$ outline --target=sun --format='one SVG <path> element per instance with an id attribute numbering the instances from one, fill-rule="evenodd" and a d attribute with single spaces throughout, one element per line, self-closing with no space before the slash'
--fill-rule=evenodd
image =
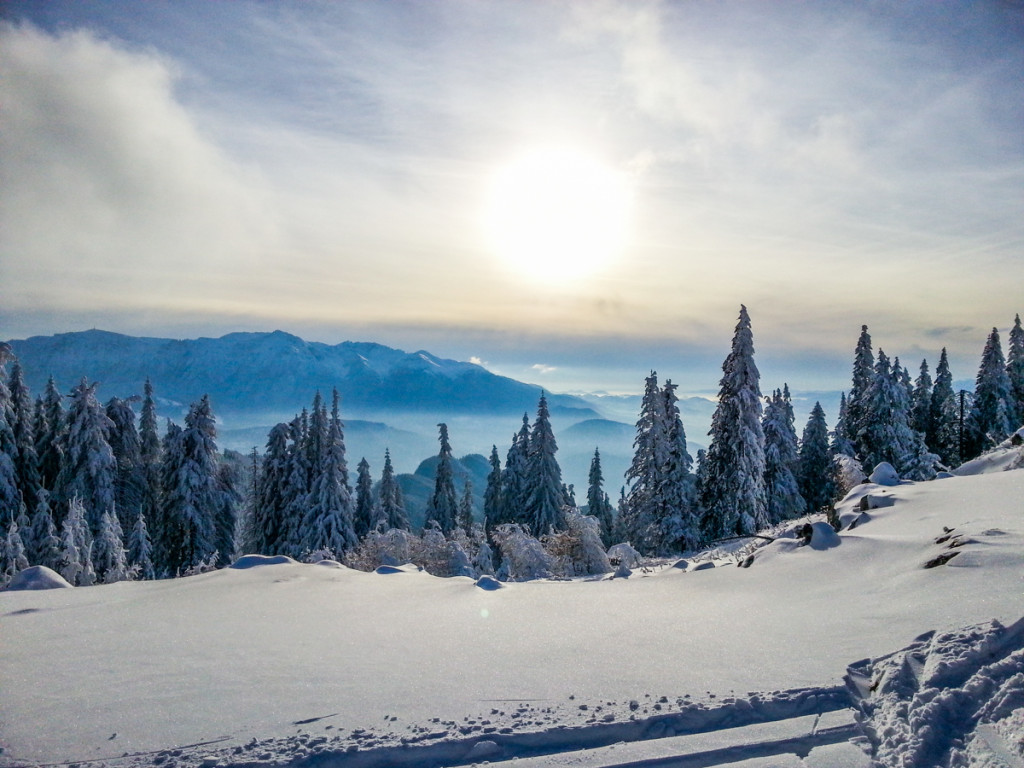
<path id="1" fill-rule="evenodd" d="M 626 243 L 631 193 L 626 176 L 591 155 L 571 148 L 547 147 L 523 152 L 497 170 L 490 181 L 484 212 L 484 231 L 489 247 L 514 271 L 539 282 L 548 282 L 584 279 L 605 267 L 621 252 Z"/>

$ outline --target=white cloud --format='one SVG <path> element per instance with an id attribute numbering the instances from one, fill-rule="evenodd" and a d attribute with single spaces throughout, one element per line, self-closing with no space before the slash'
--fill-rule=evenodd
<path id="1" fill-rule="evenodd" d="M 531 366 L 531 370 L 535 371 L 543 375 L 552 373 L 558 370 L 558 367 L 542 364 L 535 364 Z"/>
<path id="2" fill-rule="evenodd" d="M 229 309 L 237 300 L 237 288 L 252 279 L 252 271 L 277 245 L 278 232 L 272 197 L 258 174 L 237 164 L 205 138 L 174 96 L 175 68 L 156 54 L 127 51 L 82 30 L 53 37 L 31 26 L 0 24 L 0 99 L 5 107 L 0 141 L 3 187 L 0 196 L 0 249 L 4 253 L 3 278 L 8 309 L 48 303 L 77 308 L 188 305 L 218 296 Z"/>

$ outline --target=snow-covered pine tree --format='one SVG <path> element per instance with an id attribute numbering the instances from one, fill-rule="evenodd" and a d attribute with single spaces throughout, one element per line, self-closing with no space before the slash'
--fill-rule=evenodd
<path id="1" fill-rule="evenodd" d="M 787 384 L 784 392 L 776 389 L 766 403 L 762 424 L 765 442 L 765 489 L 767 500 L 769 521 L 773 524 L 800 516 L 806 510 L 806 502 L 800 492 L 797 476 L 799 469 L 799 457 L 791 403 Z"/>
<path id="2" fill-rule="evenodd" d="M 925 436 L 926 440 L 928 435 L 934 434 L 935 429 L 932 420 L 933 416 L 932 405 L 932 394 L 933 384 L 927 361 L 925 358 L 921 363 L 918 376 L 914 383 L 911 399 L 911 427 Z"/>
<path id="3" fill-rule="evenodd" d="M 308 429 L 308 411 L 304 410 L 289 423 L 288 474 L 284 487 L 285 503 L 283 536 L 279 546 L 281 553 L 297 559 L 302 558 L 306 544 L 314 534 L 304 528 L 304 522 L 309 512 L 310 489 L 309 482 L 312 472 L 308 464 L 309 455 L 306 449 L 306 444 Z"/>
<path id="4" fill-rule="evenodd" d="M 1009 381 L 1013 408 L 1011 428 L 1016 429 L 1024 424 L 1024 330 L 1019 313 L 1015 317 L 1014 325 L 1009 334 L 1006 369 Z"/>
<path id="5" fill-rule="evenodd" d="M 390 530 L 392 529 L 409 530 L 410 524 L 404 505 L 403 495 L 394 472 L 389 450 L 386 448 L 384 466 L 378 490 L 378 505 L 380 522 L 374 525 L 374 529 Z"/>
<path id="6" fill-rule="evenodd" d="M 284 548 L 287 542 L 288 528 L 286 513 L 288 503 L 287 488 L 290 467 L 288 446 L 290 426 L 280 422 L 270 431 L 259 475 L 251 525 L 252 544 L 255 553 L 267 555 L 284 554 Z"/>
<path id="7" fill-rule="evenodd" d="M 474 523 L 473 508 L 472 483 L 470 479 L 466 478 L 462 496 L 460 497 L 457 515 L 457 524 L 468 536 L 472 535 Z"/>
<path id="8" fill-rule="evenodd" d="M 238 527 L 239 507 L 243 499 L 240 489 L 243 482 L 239 465 L 235 463 L 219 462 L 217 473 L 217 485 L 218 499 L 214 516 L 214 549 L 218 556 L 215 564 L 219 567 L 230 565 L 233 561 L 238 544 L 235 539 Z"/>
<path id="9" fill-rule="evenodd" d="M 446 537 L 457 526 L 457 509 L 458 505 L 455 488 L 452 463 L 453 457 L 446 424 L 438 423 L 440 448 L 436 470 L 434 491 L 428 502 L 425 520 L 427 526 L 432 520 Z"/>
<path id="10" fill-rule="evenodd" d="M 49 492 L 45 489 L 39 489 L 28 535 L 23 537 L 27 550 L 27 555 L 31 565 L 42 565 L 55 570 L 59 569 L 60 547 L 60 541 L 53 519 L 49 501 Z"/>
<path id="11" fill-rule="evenodd" d="M 965 457 L 973 457 L 1007 438 L 1012 430 L 1009 418 L 1015 409 L 1012 400 L 1011 385 L 1002 351 L 998 330 L 993 328 L 987 339 L 976 378 L 973 402 L 965 427 Z"/>
<path id="12" fill-rule="evenodd" d="M 872 342 L 867 325 L 862 325 L 861 332 L 856 346 L 852 371 L 852 385 L 847 397 L 846 423 L 847 431 L 846 437 L 852 443 L 857 454 L 862 454 L 864 448 L 859 441 L 859 437 L 865 426 L 867 418 L 867 406 L 865 398 L 874 376 L 875 360 L 872 350 Z"/>
<path id="13" fill-rule="evenodd" d="M 17 443 L 13 430 L 14 415 L 10 392 L 6 380 L 6 363 L 9 355 L 5 344 L 0 349 L 0 537 L 6 530 L 6 526 L 16 521 L 22 506 L 22 499 L 19 487 L 17 468 L 18 456 Z"/>
<path id="14" fill-rule="evenodd" d="M 309 494 L 309 508 L 302 526 L 306 535 L 299 548 L 307 552 L 330 551 L 337 559 L 357 546 L 359 541 L 355 531 L 354 514 L 351 489 L 348 484 L 348 474 L 342 423 L 340 417 L 338 392 L 334 389 L 331 415 L 329 421 L 326 442 L 323 448 L 323 462 Z"/>
<path id="15" fill-rule="evenodd" d="M 637 423 L 634 441 L 634 455 L 630 466 L 625 473 L 628 489 L 620 506 L 618 522 L 621 537 L 643 553 L 652 554 L 658 549 L 657 522 L 663 513 L 661 493 L 662 471 L 668 457 L 668 445 L 666 428 L 665 399 L 659 387 L 656 372 L 652 370 L 645 381 L 645 388 Z"/>
<path id="16" fill-rule="evenodd" d="M 555 456 L 557 446 L 551 425 L 546 397 L 542 392 L 538 404 L 537 416 L 530 434 L 530 449 L 528 467 L 528 483 L 530 491 L 527 513 L 530 528 L 536 536 L 565 528 L 562 509 L 565 504 L 560 467 Z"/>
<path id="17" fill-rule="evenodd" d="M 106 404 L 106 414 L 112 423 L 108 438 L 116 464 L 115 493 L 115 507 L 122 530 L 131 525 L 141 511 L 146 490 L 144 469 L 142 463 L 141 442 L 135 422 L 136 416 L 129 400 L 114 397 Z"/>
<path id="18" fill-rule="evenodd" d="M 932 390 L 930 423 L 933 431 L 925 435 L 928 447 L 937 454 L 944 465 L 954 467 L 959 464 L 960 436 L 959 403 L 953 388 L 953 379 L 949 366 L 946 348 L 943 348 L 940 357 Z"/>
<path id="19" fill-rule="evenodd" d="M 153 562 L 153 549 L 146 523 L 144 514 L 140 511 L 128 537 L 126 557 L 129 568 L 133 574 L 133 578 L 141 580 L 151 580 L 156 578 L 155 570 Z"/>
<path id="20" fill-rule="evenodd" d="M 820 511 L 831 503 L 834 493 L 831 469 L 832 462 L 829 448 L 828 431 L 824 412 L 819 402 L 816 402 L 805 426 L 799 448 L 799 460 L 798 479 L 800 492 L 806 503 L 805 511 L 810 514 Z"/>
<path id="21" fill-rule="evenodd" d="M 99 533 L 103 512 L 115 512 L 115 488 L 117 465 L 107 437 L 114 426 L 95 396 L 97 383 L 90 384 L 84 379 L 72 390 L 67 416 L 68 424 L 62 469 L 58 477 L 59 498 L 64 504 L 77 495 L 83 505 L 90 535 L 95 538 Z"/>
<path id="22" fill-rule="evenodd" d="M 145 517 L 148 527 L 152 529 L 151 537 L 158 535 L 160 530 L 160 513 L 162 484 L 161 479 L 162 446 L 158 431 L 158 422 L 153 387 L 148 377 L 145 383 L 139 426 L 139 460 L 141 465 L 142 485 L 142 498 L 140 504 L 140 511 Z"/>
<path id="23" fill-rule="evenodd" d="M 357 466 L 356 489 L 356 495 L 354 515 L 354 528 L 357 539 L 361 539 L 373 528 L 373 484 L 368 461 L 363 456 Z"/>
<path id="24" fill-rule="evenodd" d="M 704 513 L 702 528 L 707 539 L 714 539 L 736 534 L 743 535 L 750 534 L 767 525 L 767 502 L 764 484 L 764 437 L 761 425 L 762 412 L 758 370 L 754 361 L 754 346 L 750 319 L 745 306 L 741 307 L 730 353 L 724 362 L 717 405 L 709 433 L 710 443 L 703 465 L 701 503 Z"/>
<path id="25" fill-rule="evenodd" d="M 856 454 L 856 450 L 849 436 L 850 427 L 847 420 L 848 402 L 845 393 L 841 393 L 837 422 L 831 435 L 830 452 L 831 456 L 844 455 L 852 457 Z"/>
<path id="26" fill-rule="evenodd" d="M 129 573 L 123 538 L 123 533 L 116 514 L 105 511 L 101 519 L 100 531 L 94 543 L 93 560 L 99 583 L 112 583 L 128 579 Z"/>
<path id="27" fill-rule="evenodd" d="M 41 485 L 52 492 L 56 487 L 57 480 L 63 461 L 63 451 L 66 433 L 66 420 L 63 405 L 63 397 L 60 393 L 52 376 L 47 381 L 35 430 L 36 448 Z"/>
<path id="28" fill-rule="evenodd" d="M 11 424 L 16 448 L 15 467 L 20 492 L 25 505 L 29 507 L 36 498 L 38 491 L 42 487 L 38 467 L 38 458 L 35 447 L 34 426 L 34 405 L 28 388 L 24 382 L 22 367 L 16 358 L 12 364 L 9 389 L 12 420 Z"/>
<path id="29" fill-rule="evenodd" d="M 596 448 L 590 465 L 588 479 L 587 504 L 587 514 L 598 520 L 600 537 L 606 548 L 613 543 L 614 523 L 611 504 L 607 494 L 603 489 L 603 483 L 604 479 L 601 464 L 599 449 Z"/>
<path id="30" fill-rule="evenodd" d="M 483 505 L 484 525 L 485 530 L 489 535 L 493 527 L 503 523 L 504 509 L 502 491 L 502 473 L 500 459 L 496 445 L 492 445 L 492 449 L 489 460 L 490 468 L 485 489 Z"/>
<path id="31" fill-rule="evenodd" d="M 20 534 L 17 522 L 11 521 L 7 527 L 6 534 L 0 553 L 0 585 L 6 585 L 19 572 L 29 567 L 29 562 L 27 558 L 24 543 Z"/>
<path id="32" fill-rule="evenodd" d="M 85 509 L 78 497 L 73 497 L 68 504 L 68 510 L 62 525 L 61 535 L 59 572 L 65 580 L 74 586 L 88 586 L 94 584 L 96 576 L 92 561 L 92 538 L 85 517 Z"/>
<path id="33" fill-rule="evenodd" d="M 686 551 L 696 548 L 701 541 L 700 520 L 696 510 L 696 498 L 695 477 L 692 472 L 693 461 L 688 451 L 685 431 L 677 404 L 676 385 L 667 379 L 663 389 L 665 422 L 666 462 L 662 469 L 658 494 L 663 515 L 657 524 L 659 544 L 658 549 L 662 552 Z"/>
<path id="34" fill-rule="evenodd" d="M 518 433 L 513 435 L 512 443 L 507 453 L 502 478 L 503 513 L 500 524 L 513 523 L 524 525 L 528 523 L 527 512 L 531 488 L 529 482 L 530 431 L 528 415 L 524 413 L 521 427 Z"/>
<path id="35" fill-rule="evenodd" d="M 192 404 L 186 417 L 184 429 L 166 445 L 165 464 L 171 467 L 164 495 L 163 520 L 167 561 L 166 565 L 170 573 L 183 573 L 208 562 L 217 551 L 217 517 L 224 501 L 219 472 L 215 421 L 208 396 L 204 395 L 198 402 Z"/>
<path id="36" fill-rule="evenodd" d="M 327 409 L 320 392 L 316 391 L 309 415 L 309 419 L 305 437 L 306 465 L 309 469 L 308 486 L 311 488 L 324 460 L 324 454 L 329 438 L 329 422 Z"/>

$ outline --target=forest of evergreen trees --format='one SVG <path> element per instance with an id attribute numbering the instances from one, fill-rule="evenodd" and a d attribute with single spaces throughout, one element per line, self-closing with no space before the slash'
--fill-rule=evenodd
<path id="1" fill-rule="evenodd" d="M 52 379 L 34 400 L 8 347 L 0 355 L 0 585 L 30 565 L 47 565 L 75 585 L 182 576 L 228 565 L 240 553 L 283 555 L 308 561 L 334 559 L 362 569 L 413 562 L 438 575 L 495 575 L 509 579 L 601 573 L 635 556 L 670 556 L 733 536 L 747 536 L 787 520 L 823 511 L 883 462 L 910 480 L 928 480 L 1008 438 L 1024 421 L 1024 329 L 1016 316 L 1005 358 L 996 328 L 988 335 L 972 392 L 955 391 L 945 348 L 932 375 L 925 360 L 915 380 L 897 358 L 875 351 L 865 325 L 854 350 L 851 388 L 843 394 L 832 431 L 818 402 L 798 439 L 788 384 L 762 397 L 749 315 L 743 306 L 725 362 L 707 451 L 690 457 L 674 384 L 648 376 L 636 429 L 634 455 L 616 506 L 605 491 L 599 448 L 591 461 L 585 504 L 578 506 L 573 488 L 563 483 L 545 395 L 541 395 L 533 424 L 525 414 L 502 463 L 497 446 L 492 447 L 481 523 L 475 519 L 470 483 L 456 488 L 448 426 L 438 424 L 439 454 L 423 532 L 413 532 L 388 452 L 376 483 L 362 457 L 352 487 L 336 390 L 329 407 L 317 392 L 310 408 L 271 429 L 262 456 L 218 451 L 214 413 L 206 395 L 190 406 L 182 427 L 170 421 L 160 434 L 153 389 L 147 380 L 142 396 L 99 403 L 95 385 L 83 380 L 64 396 Z"/>

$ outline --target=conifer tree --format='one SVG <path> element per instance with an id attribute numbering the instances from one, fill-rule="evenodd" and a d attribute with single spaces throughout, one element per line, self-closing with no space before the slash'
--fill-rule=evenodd
<path id="1" fill-rule="evenodd" d="M 354 528 L 357 539 L 362 539 L 372 529 L 373 505 L 373 483 L 370 473 L 370 467 L 364 456 L 357 466 L 355 515 L 354 513 Z"/>
<path id="2" fill-rule="evenodd" d="M 146 523 L 144 514 L 140 511 L 133 526 L 127 542 L 127 562 L 130 569 L 134 571 L 136 578 L 142 580 L 151 580 L 156 578 L 153 560 L 153 549 Z"/>
<path id="3" fill-rule="evenodd" d="M 830 452 L 831 456 L 844 455 L 852 457 L 856 455 L 856 450 L 849 436 L 850 428 L 847 420 L 848 406 L 848 401 L 845 393 L 841 393 L 839 409 L 836 425 L 831 435 Z"/>
<path id="4" fill-rule="evenodd" d="M 111 583 L 126 580 L 129 574 L 123 539 L 123 532 L 119 523 L 117 515 L 109 511 L 105 511 L 101 519 L 100 531 L 94 543 L 94 552 L 93 563 L 100 583 Z"/>
<path id="5" fill-rule="evenodd" d="M 311 490 L 309 483 L 312 472 L 308 464 L 309 456 L 306 442 L 308 431 L 308 411 L 304 410 L 289 423 L 288 472 L 284 488 L 285 503 L 283 536 L 279 546 L 281 553 L 298 559 L 302 557 L 305 543 L 316 533 L 304 529 L 304 521 L 309 511 L 309 502 Z M 347 488 L 347 464 L 345 484 Z"/>
<path id="6" fill-rule="evenodd" d="M 243 497 L 239 490 L 242 482 L 238 466 L 232 463 L 219 463 L 217 470 L 217 498 L 214 514 L 214 550 L 218 553 L 217 566 L 222 567 L 229 565 L 233 561 L 236 548 L 236 530 L 238 526 L 238 510 Z"/>
<path id="7" fill-rule="evenodd" d="M 799 457 L 790 396 L 787 385 L 784 392 L 776 389 L 767 401 L 764 412 L 762 424 L 765 442 L 765 487 L 769 522 L 775 523 L 797 517 L 806 510 L 806 502 L 800 492 L 797 476 L 799 469 Z"/>
<path id="8" fill-rule="evenodd" d="M 463 493 L 460 499 L 458 508 L 457 519 L 458 527 L 462 529 L 468 535 L 472 534 L 474 523 L 473 508 L 472 485 L 471 479 L 467 478 L 464 485 Z"/>
<path id="9" fill-rule="evenodd" d="M 1007 438 L 1011 432 L 1010 417 L 1013 409 L 1011 385 L 1001 347 L 998 330 L 993 328 L 986 342 L 976 379 L 973 402 L 965 429 L 965 452 L 967 457 L 973 457 Z"/>
<path id="10" fill-rule="evenodd" d="M 37 495 L 36 503 L 31 521 L 29 534 L 24 537 L 28 556 L 31 565 L 42 565 L 55 570 L 59 569 L 60 541 L 53 519 L 49 501 L 49 492 L 45 489 L 40 489 Z"/>
<path id="11" fill-rule="evenodd" d="M 492 445 L 492 449 L 489 460 L 490 468 L 484 495 L 483 509 L 485 530 L 489 534 L 494 527 L 505 522 L 502 489 L 502 473 L 500 459 L 496 445 Z"/>
<path id="12" fill-rule="evenodd" d="M 97 383 L 90 384 L 84 379 L 72 390 L 67 417 L 68 426 L 64 454 L 64 462 L 57 481 L 60 499 L 65 503 L 77 495 L 85 510 L 85 517 L 91 537 L 98 536 L 103 512 L 115 512 L 115 488 L 117 465 L 107 437 L 114 426 L 95 396 Z"/>
<path id="13" fill-rule="evenodd" d="M 112 424 L 108 439 L 116 464 L 115 487 L 115 507 L 122 530 L 136 519 L 142 507 L 146 489 L 139 434 L 135 424 L 135 414 L 129 401 L 116 397 L 107 402 L 106 413 Z"/>
<path id="14" fill-rule="evenodd" d="M 564 522 L 562 508 L 566 502 L 562 487 L 561 470 L 555 456 L 557 446 L 551 425 L 546 398 L 542 392 L 538 404 L 537 416 L 530 434 L 530 450 L 528 466 L 528 481 L 531 490 L 527 510 L 530 529 L 538 537 L 553 530 L 564 529 Z"/>
<path id="15" fill-rule="evenodd" d="M 652 371 L 646 380 L 634 441 L 634 457 L 625 475 L 628 486 L 623 505 L 620 509 L 619 524 L 623 538 L 640 551 L 650 554 L 655 552 L 659 546 L 658 522 L 664 514 L 664 500 L 660 493 L 663 480 L 663 471 L 668 459 L 668 445 L 666 425 L 665 399 L 659 387 L 656 372 Z"/>
<path id="16" fill-rule="evenodd" d="M 218 469 L 218 454 L 215 421 L 208 396 L 204 395 L 198 402 L 192 404 L 186 417 L 184 429 L 165 445 L 165 463 L 171 467 L 164 493 L 163 518 L 168 570 L 172 573 L 183 572 L 207 562 L 217 550 L 217 518 L 224 500 Z"/>
<path id="17" fill-rule="evenodd" d="M 914 384 L 911 400 L 911 427 L 925 436 L 926 442 L 928 435 L 934 434 L 935 428 L 933 421 L 932 398 L 933 383 L 930 374 L 926 358 L 921 363 L 918 377 Z"/>
<path id="18" fill-rule="evenodd" d="M 51 491 L 56 488 L 57 479 L 63 462 L 63 452 L 66 433 L 66 422 L 62 397 L 52 376 L 48 380 L 43 397 L 35 434 L 40 480 L 41 486 Z"/>
<path id="19" fill-rule="evenodd" d="M 24 384 L 22 368 L 16 358 L 12 365 L 10 380 L 11 425 L 15 444 L 15 466 L 18 484 L 22 499 L 26 506 L 31 504 L 42 486 L 38 466 L 38 458 L 35 447 L 34 426 L 34 406 L 28 387 Z"/>
<path id="20" fill-rule="evenodd" d="M 252 543 L 255 553 L 267 555 L 284 554 L 288 533 L 288 525 L 286 514 L 288 504 L 287 485 L 290 470 L 288 447 L 290 425 L 280 422 L 270 431 L 257 484 L 257 491 L 252 520 Z"/>
<path id="21" fill-rule="evenodd" d="M 305 438 L 306 464 L 310 473 L 307 481 L 310 487 L 324 460 L 324 454 L 329 438 L 329 424 L 327 410 L 319 391 L 316 391 L 309 415 L 309 420 Z"/>
<path id="22" fill-rule="evenodd" d="M 516 523 L 525 526 L 528 522 L 527 512 L 531 488 L 529 482 L 530 429 L 528 415 L 524 413 L 521 427 L 518 433 L 513 435 L 512 443 L 507 453 L 502 478 L 502 494 L 503 506 L 502 523 Z"/>
<path id="23" fill-rule="evenodd" d="M 803 432 L 799 450 L 799 460 L 798 479 L 800 492 L 806 503 L 806 513 L 818 512 L 830 504 L 835 492 L 831 478 L 831 469 L 832 463 L 829 447 L 827 426 L 824 412 L 819 402 L 816 402 Z"/>
<path id="24" fill-rule="evenodd" d="M 448 535 L 454 530 L 457 524 L 457 501 L 455 489 L 452 462 L 452 450 L 449 441 L 447 425 L 443 423 L 438 424 L 440 448 L 436 471 L 434 492 L 428 501 L 425 523 L 429 526 L 432 520 L 444 535 Z"/>
<path id="25" fill-rule="evenodd" d="M 941 462 L 948 467 L 955 467 L 959 462 L 960 431 L 959 416 L 959 407 L 956 395 L 953 389 L 953 378 L 949 367 L 946 349 L 943 347 L 932 390 L 930 423 L 932 431 L 926 434 L 926 443 L 939 457 Z"/>
<path id="26" fill-rule="evenodd" d="M 662 392 L 664 400 L 666 454 L 658 494 L 661 500 L 662 516 L 657 525 L 658 533 L 658 550 L 662 552 L 684 551 L 695 549 L 699 544 L 701 539 L 699 515 L 696 510 L 695 478 L 692 472 L 693 460 L 688 452 L 685 432 L 678 406 L 678 398 L 675 393 L 677 386 L 667 379 Z"/>
<path id="27" fill-rule="evenodd" d="M 588 514 L 596 518 L 600 526 L 599 533 L 606 548 L 613 543 L 614 520 L 612 514 L 612 507 L 607 494 L 603 489 L 603 483 L 604 479 L 601 464 L 599 449 L 596 448 L 590 465 L 588 478 L 587 507 Z"/>
<path id="28" fill-rule="evenodd" d="M 13 430 L 14 414 L 11 399 L 11 394 L 6 382 L 6 371 L 5 367 L 9 353 L 6 345 L 0 345 L 0 537 L 6 530 L 6 526 L 15 521 L 21 510 L 22 502 L 17 469 L 18 455 L 17 444 Z"/>
<path id="29" fill-rule="evenodd" d="M 161 501 L 160 496 L 162 487 L 161 478 L 161 442 L 158 432 L 158 424 L 155 399 L 152 384 L 147 377 L 144 387 L 144 393 L 139 424 L 139 460 L 141 467 L 142 494 L 139 510 L 149 525 L 154 527 L 154 534 L 157 532 Z"/>
<path id="30" fill-rule="evenodd" d="M 847 407 L 845 417 L 846 437 L 853 446 L 857 455 L 863 456 L 865 449 L 860 437 L 866 426 L 867 418 L 867 392 L 874 378 L 875 360 L 872 350 L 872 342 L 867 325 L 862 325 L 861 333 L 856 346 L 852 374 L 852 385 L 847 398 Z"/>
<path id="31" fill-rule="evenodd" d="M 94 584 L 96 576 L 92 561 L 92 538 L 85 517 L 85 509 L 78 497 L 72 497 L 68 505 L 68 510 L 63 522 L 61 533 L 60 560 L 59 572 L 65 580 L 74 586 L 88 586 Z"/>
<path id="32" fill-rule="evenodd" d="M 405 510 L 402 492 L 395 476 L 389 450 L 386 448 L 384 465 L 378 491 L 378 502 L 380 523 L 374 526 L 375 530 L 381 529 L 388 530 L 392 529 L 409 530 L 410 526 L 409 520 Z"/>
<path id="33" fill-rule="evenodd" d="M 1015 317 L 1014 325 L 1009 334 L 1006 370 L 1009 381 L 1012 404 L 1012 412 L 1011 429 L 1015 430 L 1024 425 L 1024 328 L 1021 323 L 1020 315 L 1018 313 Z"/>
<path id="34" fill-rule="evenodd" d="M 309 494 L 309 509 L 303 524 L 305 535 L 302 548 L 309 552 L 330 552 L 337 558 L 359 545 L 355 530 L 354 513 L 351 489 L 348 484 L 348 475 L 342 422 L 340 418 L 338 392 L 334 389 L 332 407 L 322 464 Z"/>
<path id="35" fill-rule="evenodd" d="M 743 535 L 750 534 L 767 525 L 767 502 L 764 484 L 764 437 L 761 425 L 761 397 L 759 385 L 759 372 L 754 361 L 754 349 L 750 319 L 745 306 L 742 306 L 730 353 L 724 362 L 718 400 L 709 434 L 711 439 L 704 463 L 701 505 L 704 511 L 702 525 L 706 538 L 713 539 L 735 534 Z"/>

